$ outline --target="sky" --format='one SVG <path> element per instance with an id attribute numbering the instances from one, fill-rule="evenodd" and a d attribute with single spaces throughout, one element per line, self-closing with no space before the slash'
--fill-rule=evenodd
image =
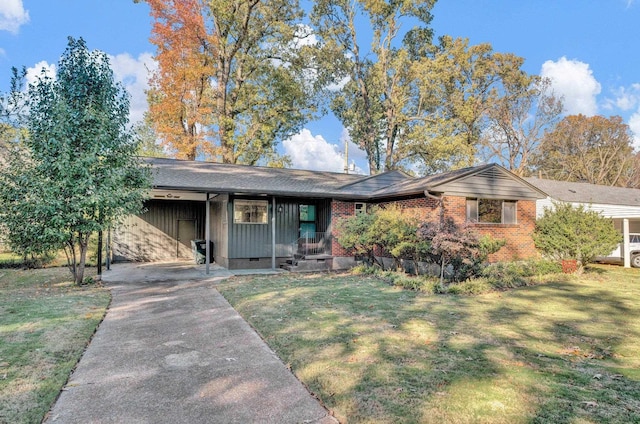
<path id="1" fill-rule="evenodd" d="M 634 136 L 634 147 L 640 149 L 640 0 L 440 0 L 433 9 L 434 19 L 432 25 L 436 36 L 448 35 L 468 38 L 471 44 L 490 43 L 497 52 L 512 53 L 525 58 L 524 71 L 551 78 L 554 91 L 563 96 L 567 114 L 621 116 L 630 127 Z M 28 67 L 28 81 L 32 81 L 42 68 L 54 69 L 67 44 L 67 37 L 84 38 L 89 48 L 101 50 L 108 54 L 116 79 L 122 81 L 131 96 L 131 122 L 141 119 L 147 107 L 145 92 L 149 72 L 155 69 L 154 46 L 148 41 L 152 22 L 147 5 L 129 0 L 0 0 L 0 92 L 8 91 L 12 67 Z M 346 131 L 335 117 L 327 116 L 319 120 L 308 123 L 300 133 L 281 143 L 278 151 L 290 155 L 294 168 L 342 172 L 344 165 L 345 142 L 348 138 Z M 349 161 L 354 162 L 358 172 L 367 173 L 365 153 L 349 142 Z"/>

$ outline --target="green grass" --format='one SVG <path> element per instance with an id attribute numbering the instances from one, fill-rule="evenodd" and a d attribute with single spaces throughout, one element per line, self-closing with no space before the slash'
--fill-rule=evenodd
<path id="1" fill-rule="evenodd" d="M 596 267 L 581 276 L 562 276 L 540 285 L 474 296 L 430 295 L 394 287 L 371 275 L 294 275 L 235 278 L 222 283 L 217 287 L 236 309 L 248 320 L 298 377 L 342 422 L 357 423 L 627 423 L 640 421 L 640 270 L 617 267 Z"/>
<path id="2" fill-rule="evenodd" d="M 79 288 L 72 285 L 70 272 L 65 268 L 48 268 L 36 270 L 20 270 L 0 269 L 0 423 L 40 423 L 65 383 L 104 314 L 110 299 L 109 292 L 96 286 Z"/>

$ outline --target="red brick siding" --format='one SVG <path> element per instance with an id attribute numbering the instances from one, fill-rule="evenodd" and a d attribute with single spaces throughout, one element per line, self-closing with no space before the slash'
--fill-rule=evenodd
<path id="1" fill-rule="evenodd" d="M 496 253 L 489 257 L 490 262 L 532 258 L 538 256 L 532 236 L 535 225 L 536 209 L 536 202 L 532 200 L 520 200 L 517 204 L 517 224 L 472 224 L 479 234 L 486 235 L 505 240 L 506 244 Z M 415 213 L 419 218 L 425 221 L 431 221 L 439 219 L 440 211 L 439 200 L 423 197 L 382 203 L 380 205 L 396 204 L 411 213 Z M 445 216 L 450 217 L 459 225 L 463 225 L 466 221 L 466 197 L 444 196 L 443 201 L 445 212 Z M 352 216 L 355 212 L 354 202 L 332 201 L 332 218 L 333 222 L 343 217 Z M 353 256 L 349 252 L 340 246 L 334 236 L 332 240 L 332 251 L 334 256 Z"/>
<path id="2" fill-rule="evenodd" d="M 506 243 L 498 252 L 488 258 L 492 262 L 534 258 L 539 257 L 532 237 L 535 226 L 536 212 L 536 201 L 521 200 L 517 202 L 517 224 L 513 225 L 487 224 L 474 224 L 474 226 L 480 234 L 488 234 L 495 238 L 505 239 Z"/>
<path id="3" fill-rule="evenodd" d="M 332 256 L 345 257 L 353 256 L 353 254 L 344 248 L 338 243 L 337 238 L 339 234 L 336 229 L 335 223 L 342 218 L 345 217 L 353 216 L 355 212 L 355 203 L 351 202 L 345 202 L 333 200 L 331 204 L 332 236 Z"/>

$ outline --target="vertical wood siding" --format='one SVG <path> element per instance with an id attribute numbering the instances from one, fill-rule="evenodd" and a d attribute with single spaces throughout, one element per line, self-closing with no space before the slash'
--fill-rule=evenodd
<path id="1" fill-rule="evenodd" d="M 316 205 L 316 221 L 317 231 L 324 232 L 328 230 L 330 225 L 331 211 L 330 200 L 313 201 L 293 198 L 276 198 L 275 218 L 276 222 L 276 257 L 283 257 L 293 256 L 295 244 L 299 237 L 299 204 Z M 229 201 L 227 208 L 229 219 L 229 259 L 253 258 L 266 258 L 272 255 L 272 219 L 274 212 L 272 208 L 272 199 L 268 197 L 269 203 L 268 224 L 237 224 L 232 222 L 233 210 L 233 200 Z"/>
<path id="2" fill-rule="evenodd" d="M 114 260 L 147 261 L 176 259 L 178 251 L 177 230 L 178 232 L 178 220 L 196 220 L 196 238 L 204 238 L 205 202 L 179 201 L 151 200 L 145 203 L 146 212 L 140 215 L 129 216 L 114 232 L 112 245 Z M 182 249 L 183 254 L 189 254 Z"/>

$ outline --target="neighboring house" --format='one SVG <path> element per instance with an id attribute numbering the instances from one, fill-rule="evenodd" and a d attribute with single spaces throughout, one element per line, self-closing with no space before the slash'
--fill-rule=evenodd
<path id="1" fill-rule="evenodd" d="M 495 261 L 537 256 L 531 235 L 535 227 L 536 201 L 548 196 L 542 191 L 496 164 L 484 165 L 417 179 L 397 170 L 371 176 L 260 167 L 154 158 L 146 160 L 152 167 L 153 189 L 144 214 L 130 217 L 114 234 L 113 249 L 114 259 L 143 261 L 172 259 L 192 256 L 190 240 L 207 238 L 212 244 L 214 262 L 230 269 L 278 267 L 288 260 L 299 267 L 311 262 L 333 269 L 344 269 L 354 264 L 354 256 L 338 244 L 331 226 L 338 219 L 365 211 L 370 205 L 395 204 L 420 215 L 425 221 L 439 219 L 441 210 L 458 223 L 470 222 L 481 233 L 504 239 L 507 244 L 490 259 Z"/>
<path id="2" fill-rule="evenodd" d="M 525 180 L 542 191 L 549 195 L 545 198 L 537 201 L 537 216 L 541 216 L 546 208 L 553 208 L 553 202 L 561 202 L 570 203 L 575 206 L 582 205 L 586 208 L 596 211 L 613 220 L 616 227 L 623 235 L 623 240 L 617 253 L 623 262 L 625 267 L 629 267 L 632 263 L 637 267 L 640 263 L 640 251 L 632 249 L 631 240 L 640 236 L 640 189 L 614 187 L 574 182 L 566 182 L 534 178 L 525 178 Z"/>

